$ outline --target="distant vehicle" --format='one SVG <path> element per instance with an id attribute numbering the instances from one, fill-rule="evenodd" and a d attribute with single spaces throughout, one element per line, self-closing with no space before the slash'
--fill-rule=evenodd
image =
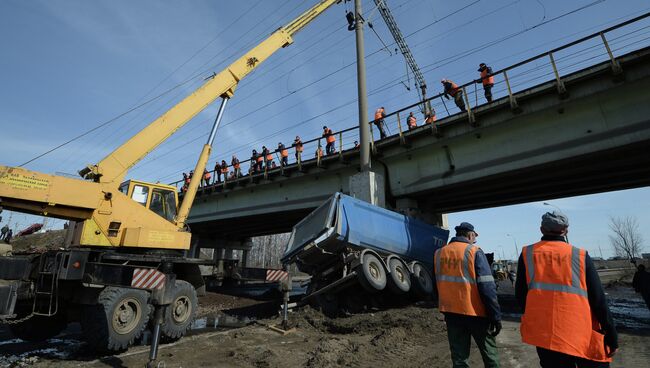
<path id="1" fill-rule="evenodd" d="M 21 236 L 32 234 L 42 229 L 43 225 L 42 223 L 34 223 L 16 234 L 16 237 Z"/>
<path id="2" fill-rule="evenodd" d="M 385 288 L 397 295 L 412 292 L 417 298 L 426 299 L 432 292 L 432 273 L 434 252 L 447 242 L 449 231 L 351 197 L 337 192 L 327 201 L 294 226 L 288 245 L 282 260 L 283 265 L 295 263 L 300 271 L 312 276 L 307 294 L 302 300 L 320 306 L 325 313 L 338 313 L 339 308 L 353 310 L 371 302 L 371 297 L 364 296 L 363 289 L 373 296 L 382 295 Z M 360 284 L 364 289 L 353 288 Z"/>

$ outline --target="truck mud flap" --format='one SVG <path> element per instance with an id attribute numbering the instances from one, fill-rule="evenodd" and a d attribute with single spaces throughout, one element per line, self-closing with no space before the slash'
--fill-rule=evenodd
<path id="1" fill-rule="evenodd" d="M 17 299 L 20 281 L 10 281 L 0 280 L 0 320 L 15 317 L 14 310 Z"/>

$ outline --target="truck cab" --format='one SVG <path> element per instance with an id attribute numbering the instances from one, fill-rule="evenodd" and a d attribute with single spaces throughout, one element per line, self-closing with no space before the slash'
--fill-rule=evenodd
<path id="1" fill-rule="evenodd" d="M 144 206 L 160 216 L 173 223 L 176 216 L 178 208 L 178 197 L 175 186 L 148 183 L 143 181 L 132 180 L 128 180 L 120 184 L 119 191 L 126 195 L 136 202 Z"/>

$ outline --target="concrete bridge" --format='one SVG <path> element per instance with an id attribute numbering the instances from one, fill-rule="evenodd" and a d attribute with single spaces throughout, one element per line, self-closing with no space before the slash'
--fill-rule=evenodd
<path id="1" fill-rule="evenodd" d="M 556 72 L 556 78 L 486 104 L 441 120 L 435 126 L 425 125 L 409 131 L 404 131 L 372 144 L 372 171 L 377 174 L 375 189 L 387 207 L 436 223 L 438 214 L 645 186 L 650 184 L 650 49 L 644 48 L 560 77 Z M 350 149 L 318 160 L 314 159 L 256 176 L 248 176 L 204 190 L 196 199 L 189 220 L 193 233 L 199 235 L 199 247 L 246 247 L 241 240 L 253 236 L 290 231 L 291 227 L 336 191 L 355 195 L 358 189 L 353 178 L 359 171 L 359 149 Z M 395 114 L 396 122 L 404 119 Z"/>

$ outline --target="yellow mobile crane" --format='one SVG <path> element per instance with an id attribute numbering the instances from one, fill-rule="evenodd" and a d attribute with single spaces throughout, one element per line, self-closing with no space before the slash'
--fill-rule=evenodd
<path id="1" fill-rule="evenodd" d="M 153 353 L 160 335 L 167 340 L 180 338 L 190 326 L 196 310 L 197 297 L 195 288 L 203 285 L 198 266 L 202 261 L 183 257 L 183 251 L 190 248 L 191 235 L 185 224 L 210 154 L 213 141 L 227 103 L 240 81 L 276 51 L 291 44 L 293 35 L 339 0 L 322 0 L 285 26 L 280 28 L 185 98 L 96 164 L 88 166 L 79 172 L 83 179 L 75 179 L 32 171 L 19 167 L 0 166 L 0 206 L 9 210 L 64 219 L 73 221 L 73 238 L 67 250 L 0 258 L 0 322 L 9 323 L 13 333 L 24 340 L 42 340 L 58 334 L 70 320 L 80 320 L 87 342 L 99 350 L 124 350 L 139 337 L 149 321 L 151 312 L 155 308 Z M 175 187 L 133 180 L 123 181 L 129 169 L 210 104 L 219 96 L 222 100 L 208 140 L 203 147 L 188 189 L 179 207 Z"/>

